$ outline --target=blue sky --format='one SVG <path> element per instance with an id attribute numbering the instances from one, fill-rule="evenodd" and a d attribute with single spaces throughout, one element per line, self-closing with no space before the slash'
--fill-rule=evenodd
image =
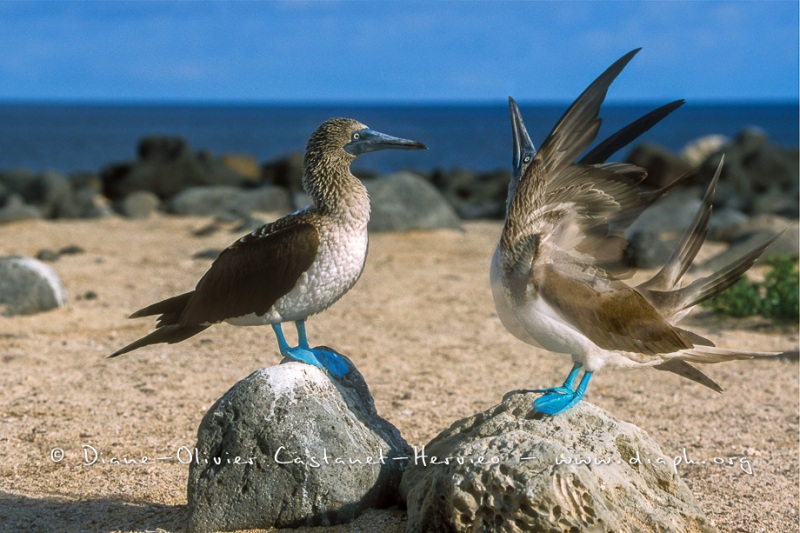
<path id="1" fill-rule="evenodd" d="M 326 102 L 496 102 L 512 95 L 523 101 L 569 101 L 616 58 L 635 47 L 644 47 L 609 94 L 609 101 L 666 100 L 682 97 L 694 102 L 726 100 L 798 100 L 798 1 L 473 2 L 469 1 L 387 2 L 68 2 L 0 2 L 0 100 Z"/>

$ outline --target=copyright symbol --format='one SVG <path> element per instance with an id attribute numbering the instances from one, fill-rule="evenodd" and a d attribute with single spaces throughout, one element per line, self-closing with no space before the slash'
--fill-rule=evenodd
<path id="1" fill-rule="evenodd" d="M 62 461 L 65 457 L 65 453 L 63 449 L 59 448 L 53 448 L 50 453 L 50 457 L 51 459 L 54 463 L 58 463 Z"/>

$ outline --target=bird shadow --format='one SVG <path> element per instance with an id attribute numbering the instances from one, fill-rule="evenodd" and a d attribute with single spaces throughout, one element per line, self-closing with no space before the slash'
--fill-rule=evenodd
<path id="1" fill-rule="evenodd" d="M 57 496 L 35 497 L 0 491 L 0 533 L 27 531 L 58 531 L 64 533 L 102 531 L 136 531 L 141 533 L 160 531 L 183 531 L 188 510 L 186 505 L 169 505 L 140 500 L 132 500 L 121 498 L 91 498 L 73 499 Z"/>

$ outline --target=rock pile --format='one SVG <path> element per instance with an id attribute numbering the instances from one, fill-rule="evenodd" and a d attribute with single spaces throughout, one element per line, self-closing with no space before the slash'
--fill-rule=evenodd
<path id="1" fill-rule="evenodd" d="M 308 198 L 302 189 L 302 155 L 294 154 L 258 165 L 253 158 L 241 155 L 214 156 L 206 151 L 193 152 L 182 138 L 153 136 L 140 140 L 137 160 L 107 166 L 97 174 L 85 173 L 67 176 L 54 172 L 35 174 L 24 171 L 0 171 L 0 223 L 33 218 L 78 218 L 107 216 L 116 213 L 133 218 L 143 218 L 158 210 L 179 214 L 210 216 L 235 215 L 245 217 L 257 210 L 275 211 L 284 214 L 308 204 Z M 745 129 L 731 141 L 719 136 L 698 139 L 679 154 L 653 144 L 641 144 L 632 150 L 627 161 L 648 169 L 648 186 L 661 187 L 696 166 L 699 172 L 672 195 L 688 202 L 698 200 L 723 154 L 726 160 L 715 203 L 716 212 L 725 214 L 714 218 L 728 226 L 746 222 L 750 217 L 764 215 L 783 217 L 787 226 L 798 218 L 798 149 L 773 145 L 761 130 Z M 461 219 L 503 219 L 509 174 L 507 170 L 481 173 L 464 169 L 439 169 L 427 175 L 400 174 L 379 179 L 371 172 L 357 171 L 373 195 L 374 231 L 459 227 L 454 215 Z M 628 236 L 633 244 L 629 256 L 635 266 L 652 266 L 663 253 L 649 254 L 649 248 L 657 248 L 666 237 L 651 233 L 644 223 Z M 674 216 L 668 219 L 683 224 L 683 218 Z M 642 258 L 637 251 L 648 250 Z M 665 228 L 667 234 L 677 228 Z"/>

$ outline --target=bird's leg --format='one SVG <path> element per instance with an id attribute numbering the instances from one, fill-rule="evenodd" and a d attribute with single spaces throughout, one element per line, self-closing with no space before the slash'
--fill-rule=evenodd
<path id="1" fill-rule="evenodd" d="M 575 363 L 568 376 L 562 386 L 558 387 L 543 389 L 536 389 L 525 392 L 530 392 L 550 394 L 568 394 L 573 393 L 575 381 L 582 367 L 579 363 Z"/>
<path id="2" fill-rule="evenodd" d="M 307 341 L 305 341 L 304 329 L 300 341 L 301 345 L 296 347 L 290 347 L 286 341 L 282 331 L 281 324 L 277 323 L 272 325 L 277 338 L 281 354 L 286 357 L 293 360 L 310 364 L 324 370 L 325 368 L 317 358 L 315 352 L 308 347 Z M 301 334 L 300 328 L 298 328 L 298 336 Z M 305 347 L 301 344 L 305 343 Z"/>
<path id="3" fill-rule="evenodd" d="M 298 335 L 298 342 L 299 346 L 305 348 L 309 348 L 305 327 L 305 322 L 306 321 L 302 320 L 295 321 L 295 325 Z"/>
<path id="4" fill-rule="evenodd" d="M 531 392 L 539 392 L 545 394 L 534 402 L 533 407 L 534 411 L 549 415 L 556 415 L 572 407 L 580 401 L 584 395 L 592 374 L 591 372 L 585 371 L 577 389 L 573 390 L 574 383 L 582 367 L 581 365 L 576 363 L 562 386 L 548 389 L 539 389 Z"/>

